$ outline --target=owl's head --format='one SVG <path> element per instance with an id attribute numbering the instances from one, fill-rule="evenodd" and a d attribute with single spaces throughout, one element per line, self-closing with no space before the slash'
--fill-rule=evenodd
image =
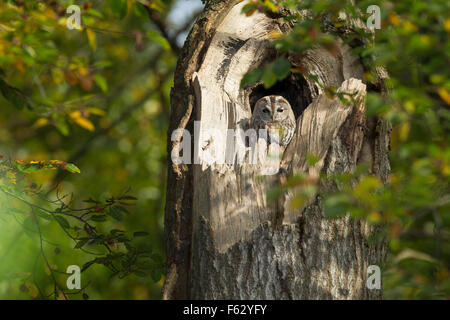
<path id="1" fill-rule="evenodd" d="M 260 99 L 256 102 L 255 107 L 253 113 L 253 117 L 256 116 L 262 120 L 267 123 L 275 123 L 280 122 L 288 118 L 293 111 L 289 103 L 286 99 L 281 96 L 273 95 L 269 95 L 271 96 L 266 96 Z"/>

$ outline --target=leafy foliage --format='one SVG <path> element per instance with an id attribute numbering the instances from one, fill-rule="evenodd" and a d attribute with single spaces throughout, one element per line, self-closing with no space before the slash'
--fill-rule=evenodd
<path id="1" fill-rule="evenodd" d="M 91 1 L 29 1 L 10 0 L 0 2 L 0 155 L 0 297 L 23 298 L 87 299 L 92 298 L 112 299 L 123 298 L 138 299 L 159 298 L 164 278 L 162 216 L 165 190 L 166 154 L 165 146 L 169 107 L 168 103 L 179 38 L 191 24 L 192 16 L 173 24 L 168 17 L 176 1 L 95 0 Z M 68 276 L 65 272 L 69 264 L 83 267 L 82 290 L 67 290 L 65 283 Z M 81 30 L 69 30 L 66 25 L 69 16 L 65 9 L 73 3 L 81 7 Z M 130 185 L 136 197 L 122 191 Z"/>

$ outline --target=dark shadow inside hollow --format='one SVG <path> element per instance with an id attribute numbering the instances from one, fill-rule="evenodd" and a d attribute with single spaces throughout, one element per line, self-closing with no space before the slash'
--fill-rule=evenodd
<path id="1" fill-rule="evenodd" d="M 312 96 L 308 84 L 303 75 L 296 73 L 292 73 L 283 80 L 278 82 L 274 85 L 267 89 L 261 84 L 252 89 L 249 98 L 252 113 L 256 102 L 261 98 L 268 95 L 279 95 L 288 100 L 291 105 L 297 120 L 298 118 L 312 101 Z"/>

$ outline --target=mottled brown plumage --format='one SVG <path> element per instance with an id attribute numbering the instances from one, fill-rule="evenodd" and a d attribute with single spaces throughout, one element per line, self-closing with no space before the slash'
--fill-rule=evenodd
<path id="1" fill-rule="evenodd" d="M 260 99 L 256 102 L 250 123 L 251 128 L 256 130 L 257 134 L 261 137 L 259 130 L 262 129 L 267 129 L 268 143 L 276 143 L 283 147 L 287 146 L 293 137 L 296 127 L 296 120 L 292 109 L 288 101 L 281 96 L 272 95 L 270 96 L 266 96 Z"/>

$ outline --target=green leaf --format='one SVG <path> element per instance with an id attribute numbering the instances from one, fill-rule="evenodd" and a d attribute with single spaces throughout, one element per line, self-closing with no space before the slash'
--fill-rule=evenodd
<path id="1" fill-rule="evenodd" d="M 261 80 L 264 82 L 264 86 L 266 89 L 271 87 L 278 81 L 280 81 L 287 77 L 290 73 L 291 64 L 287 59 L 283 58 L 279 58 L 265 67 L 262 75 Z"/>
<path id="2" fill-rule="evenodd" d="M 81 272 L 83 272 L 91 266 L 96 263 L 96 260 L 91 260 L 93 261 L 89 261 L 83 265 Z"/>
<path id="3" fill-rule="evenodd" d="M 155 269 L 151 271 L 151 277 L 154 282 L 159 282 L 161 278 L 162 274 L 161 270 L 157 269 Z"/>
<path id="4" fill-rule="evenodd" d="M 108 90 L 108 85 L 106 80 L 103 76 L 99 74 L 95 74 L 94 76 L 94 80 L 96 83 L 100 88 L 103 92 L 107 92 Z"/>
<path id="5" fill-rule="evenodd" d="M 114 229 L 109 232 L 113 235 L 121 234 L 125 233 L 125 231 L 117 229 Z"/>
<path id="6" fill-rule="evenodd" d="M 130 241 L 130 240 L 126 235 L 122 234 L 121 234 L 117 237 L 117 241 L 121 243 L 125 242 L 125 243 Z"/>
<path id="7" fill-rule="evenodd" d="M 151 41 L 160 45 L 163 49 L 167 51 L 171 49 L 170 46 L 169 42 L 156 31 L 154 30 L 152 30 L 148 32 L 148 35 Z"/>
<path id="8" fill-rule="evenodd" d="M 127 195 L 122 197 L 121 196 L 120 200 L 138 200 L 136 197 Z"/>
<path id="9" fill-rule="evenodd" d="M 103 17 L 102 13 L 101 13 L 98 11 L 92 8 L 90 8 L 87 10 L 87 14 L 88 14 L 95 17 L 102 19 Z"/>
<path id="10" fill-rule="evenodd" d="M 43 168 L 43 166 L 39 163 L 18 163 L 16 160 L 16 166 L 19 171 L 26 173 L 34 172 L 39 170 Z"/>
<path id="11" fill-rule="evenodd" d="M 285 58 L 278 58 L 273 64 L 272 68 L 273 72 L 276 76 L 279 81 L 282 80 L 287 77 L 290 73 L 291 65 L 289 61 Z"/>
<path id="12" fill-rule="evenodd" d="M 283 192 L 283 188 L 279 187 L 272 187 L 267 191 L 266 196 L 269 203 L 274 203 L 280 196 Z"/>
<path id="13" fill-rule="evenodd" d="M 241 87 L 243 87 L 247 85 L 251 85 L 259 81 L 260 81 L 261 77 L 263 73 L 263 69 L 259 68 L 258 68 L 254 70 L 244 75 L 244 76 L 241 81 Z"/>
<path id="14" fill-rule="evenodd" d="M 257 9 L 257 3 L 247 3 L 242 9 L 241 13 L 244 14 L 249 14 L 255 10 Z"/>
<path id="15" fill-rule="evenodd" d="M 346 194 L 335 194 L 337 195 L 332 195 L 325 198 L 324 205 L 326 216 L 333 218 L 333 217 L 337 217 L 345 215 L 350 209 L 350 205 L 348 197 Z"/>
<path id="16" fill-rule="evenodd" d="M 56 113 L 55 112 L 52 116 L 52 117 L 54 121 L 53 123 L 55 127 L 59 130 L 62 135 L 67 136 L 69 135 L 69 127 L 65 119 L 61 116 Z"/>
<path id="17" fill-rule="evenodd" d="M 107 220 L 107 216 L 105 215 L 93 215 L 91 218 L 92 221 L 99 222 L 103 222 Z"/>
<path id="18" fill-rule="evenodd" d="M 53 220 L 52 219 L 51 215 L 49 215 L 49 214 L 38 209 L 36 212 L 37 216 L 38 216 L 43 219 L 49 221 Z"/>
<path id="19" fill-rule="evenodd" d="M 318 163 L 320 159 L 317 155 L 310 153 L 311 154 L 307 154 L 307 161 L 309 165 L 309 166 L 313 166 L 317 164 Z"/>
<path id="20" fill-rule="evenodd" d="M 149 233 L 148 232 L 140 231 L 138 232 L 134 232 L 133 236 L 136 237 L 144 237 L 149 235 Z"/>
<path id="21" fill-rule="evenodd" d="M 264 85 L 265 88 L 267 89 L 274 85 L 277 81 L 277 77 L 275 73 L 273 72 L 273 68 L 270 67 L 272 66 L 269 66 L 265 68 L 261 79 L 263 81 Z"/>
<path id="22" fill-rule="evenodd" d="M 110 212 L 111 217 L 119 221 L 121 221 L 123 220 L 123 216 L 122 211 L 119 206 L 114 206 L 112 207 L 111 207 L 109 212 Z"/>
<path id="23" fill-rule="evenodd" d="M 143 278 L 147 277 L 147 273 L 141 270 L 137 270 L 132 273 L 139 277 Z"/>
<path id="24" fill-rule="evenodd" d="M 127 2 L 126 0 L 110 0 L 110 6 L 114 14 L 117 18 L 122 19 L 127 15 L 127 11 L 128 7 Z"/>
<path id="25" fill-rule="evenodd" d="M 163 260 L 162 256 L 157 253 L 153 253 L 152 255 L 151 253 L 151 259 L 155 262 L 161 264 Z"/>
<path id="26" fill-rule="evenodd" d="M 114 64 L 111 61 L 107 60 L 102 60 L 98 61 L 94 63 L 94 67 L 101 69 L 109 67 L 110 67 Z"/>
<path id="27" fill-rule="evenodd" d="M 140 18 L 146 18 L 147 16 L 147 12 L 144 5 L 138 2 L 135 2 L 133 5 L 133 10 L 135 15 Z"/>
<path id="28" fill-rule="evenodd" d="M 86 200 L 83 200 L 83 202 L 88 203 L 93 203 L 95 204 L 100 203 L 98 201 L 94 200 L 91 198 L 90 198 Z"/>
<path id="29" fill-rule="evenodd" d="M 38 232 L 38 226 L 34 217 L 30 216 L 25 219 L 23 224 L 26 230 L 29 231 L 34 232 Z"/>
<path id="30" fill-rule="evenodd" d="M 347 94 L 340 92 L 338 93 L 337 93 L 339 100 L 343 103 L 347 105 L 351 104 L 350 103 L 350 99 L 349 101 L 346 97 L 345 99 L 345 95 Z"/>
<path id="31" fill-rule="evenodd" d="M 64 217 L 60 216 L 55 216 L 55 219 L 60 225 L 62 227 L 65 229 L 66 229 L 70 228 L 70 224 L 69 223 Z"/>
<path id="32" fill-rule="evenodd" d="M 122 212 L 126 214 L 129 214 L 129 211 L 124 207 L 120 206 L 116 206 L 113 208 L 116 208 Z"/>
<path id="33" fill-rule="evenodd" d="M 317 75 L 309 74 L 306 76 L 312 81 L 316 83 L 320 86 L 321 84 Z"/>
<path id="34" fill-rule="evenodd" d="M 16 88 L 9 86 L 4 80 L 0 78 L 0 91 L 6 100 L 8 100 L 14 107 L 18 109 L 22 109 L 25 107 L 31 109 L 31 104 L 28 97 L 24 95 L 21 91 Z"/>
<path id="35" fill-rule="evenodd" d="M 84 238 L 80 239 L 77 243 L 74 248 L 76 249 L 81 248 L 89 241 L 89 238 Z"/>
<path id="36" fill-rule="evenodd" d="M 71 173 L 81 173 L 80 169 L 75 165 L 71 163 L 67 163 L 66 166 L 66 171 L 70 172 Z"/>

